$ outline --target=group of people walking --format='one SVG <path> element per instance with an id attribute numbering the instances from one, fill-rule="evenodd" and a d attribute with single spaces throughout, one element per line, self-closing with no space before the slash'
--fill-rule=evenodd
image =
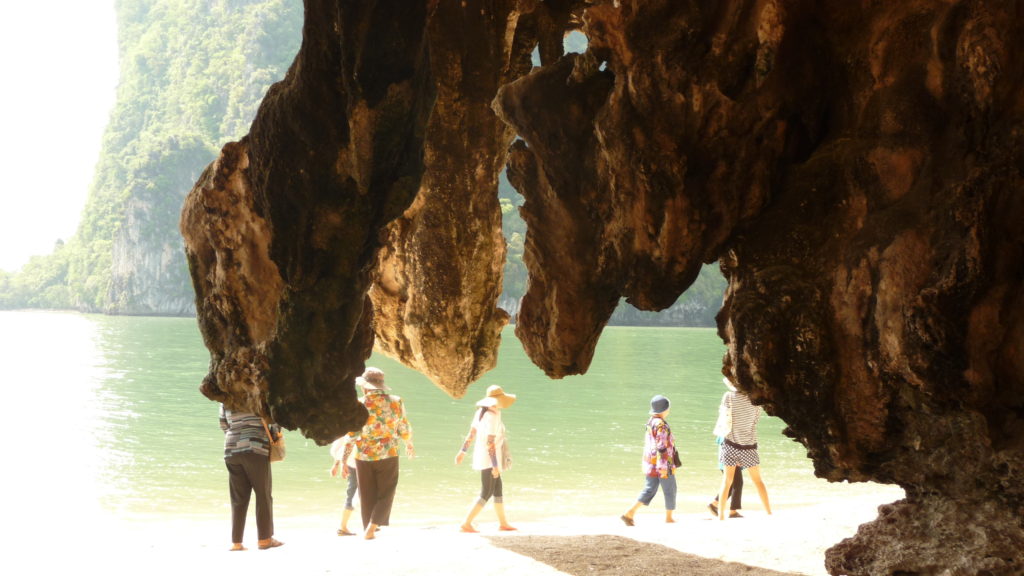
<path id="1" fill-rule="evenodd" d="M 766 488 L 760 473 L 760 463 L 757 444 L 757 424 L 762 410 L 751 403 L 749 397 L 737 389 L 726 377 L 723 382 L 728 389 L 722 398 L 719 411 L 722 422 L 716 424 L 716 433 L 722 434 L 717 438 L 719 448 L 718 457 L 722 478 L 719 492 L 708 506 L 710 512 L 721 520 L 740 517 L 742 493 L 742 470 L 746 470 L 755 484 L 766 513 L 772 514 Z M 667 420 L 671 407 L 669 399 L 661 395 L 652 397 L 649 417 L 646 428 L 642 462 L 645 484 L 636 501 L 620 518 L 628 526 L 634 526 L 637 509 L 650 505 L 660 488 L 664 497 L 667 523 L 674 523 L 673 514 L 676 507 L 677 488 L 675 474 L 681 463 L 675 444 L 675 439 Z M 724 504 L 728 499 L 730 503 L 728 509 Z"/>
<path id="2" fill-rule="evenodd" d="M 329 474 L 336 476 L 340 473 L 348 482 L 340 528 L 336 531 L 339 536 L 355 535 L 348 525 L 354 509 L 354 496 L 359 493 L 364 539 L 374 539 L 376 531 L 382 526 L 388 526 L 398 480 L 398 440 L 403 440 L 410 459 L 416 455 L 412 444 L 412 433 L 401 398 L 388 392 L 389 388 L 385 385 L 383 372 L 376 368 L 368 368 L 355 382 L 365 391 L 362 400 L 370 415 L 362 429 L 337 439 L 332 443 L 331 452 L 334 462 Z M 476 404 L 478 409 L 464 442 L 455 459 L 456 464 L 460 464 L 469 450 L 473 449 L 471 466 L 481 474 L 481 490 L 479 498 L 474 501 L 461 527 L 462 532 L 476 532 L 472 522 L 492 497 L 502 532 L 516 529 L 508 523 L 504 510 L 501 473 L 509 466 L 510 458 L 501 411 L 515 403 L 516 395 L 505 393 L 500 386 L 490 386 L 485 397 Z"/>
<path id="3" fill-rule="evenodd" d="M 329 474 L 347 479 L 346 497 L 340 526 L 336 533 L 340 536 L 356 535 L 348 526 L 354 510 L 355 495 L 359 495 L 363 538 L 370 540 L 375 539 L 377 530 L 388 525 L 399 477 L 399 454 L 402 442 L 409 458 L 415 457 L 411 428 L 402 399 L 391 393 L 381 369 L 370 367 L 354 382 L 364 392 L 361 400 L 368 412 L 367 421 L 361 429 L 335 440 L 330 447 L 334 461 Z M 244 551 L 243 536 L 250 500 L 255 494 L 258 547 L 262 550 L 282 546 L 282 542 L 274 538 L 270 445 L 280 438 L 281 430 L 276 424 L 268 424 L 256 414 L 236 411 L 220 405 L 220 425 L 225 434 L 225 462 L 229 475 L 229 491 L 232 513 L 232 551 Z M 515 403 L 516 395 L 505 393 L 501 386 L 489 386 L 484 398 L 479 401 L 467 436 L 454 461 L 459 465 L 471 449 L 472 467 L 481 474 L 480 496 L 474 500 L 461 526 L 462 532 L 477 532 L 472 523 L 488 501 L 493 500 L 501 531 L 516 530 L 507 520 L 504 509 L 502 475 L 511 462 L 501 411 Z"/>
<path id="4" fill-rule="evenodd" d="M 399 476 L 399 455 L 402 442 L 409 459 L 415 456 L 411 429 L 401 397 L 390 393 L 381 369 L 370 367 L 355 382 L 364 391 L 361 400 L 369 414 L 363 428 L 336 440 L 330 448 L 334 462 L 329 474 L 347 479 L 346 496 L 338 536 L 356 535 L 348 525 L 355 508 L 354 499 L 359 494 L 363 538 L 373 540 L 381 527 L 388 526 Z M 274 537 L 270 464 L 270 445 L 281 436 L 280 428 L 251 413 L 233 411 L 221 405 L 220 424 L 225 434 L 225 462 L 228 470 L 232 517 L 232 551 L 246 550 L 242 542 L 250 498 L 255 494 L 258 547 L 263 550 L 283 545 Z M 481 488 L 460 526 L 461 532 L 477 533 L 473 522 L 491 500 L 502 531 L 516 530 L 508 521 L 504 510 L 502 474 L 512 465 L 501 411 L 516 402 L 516 396 L 505 392 L 500 386 L 490 386 L 476 405 L 469 430 L 454 460 L 459 465 L 471 453 L 471 467 L 480 474 Z M 755 484 L 767 514 L 771 513 L 767 492 L 760 475 L 756 428 L 761 409 L 753 404 L 726 379 L 728 390 L 722 398 L 720 412 L 730 421 L 719 438 L 719 466 L 723 473 L 719 492 L 707 507 L 720 519 L 739 516 L 741 506 L 742 470 L 746 470 Z M 660 488 L 665 498 L 665 522 L 674 522 L 673 513 L 676 507 L 676 471 L 681 465 L 668 420 L 672 402 L 659 394 L 652 399 L 642 455 L 644 486 L 635 502 L 620 518 L 628 526 L 633 526 L 637 509 L 650 505 Z"/>

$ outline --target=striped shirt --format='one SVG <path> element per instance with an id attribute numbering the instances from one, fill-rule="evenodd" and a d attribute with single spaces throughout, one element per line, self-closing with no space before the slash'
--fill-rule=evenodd
<path id="1" fill-rule="evenodd" d="M 757 425 L 761 412 L 761 408 L 752 404 L 747 395 L 741 392 L 728 391 L 724 395 L 721 404 L 732 410 L 732 431 L 726 436 L 726 440 L 744 447 L 753 447 L 757 445 Z"/>
<path id="2" fill-rule="evenodd" d="M 225 458 L 238 454 L 249 452 L 269 457 L 269 440 L 261 418 L 253 413 L 245 412 L 236 412 L 225 408 L 222 403 L 220 407 L 220 427 L 225 434 L 224 451 Z M 270 425 L 275 434 L 280 434 L 277 425 Z"/>

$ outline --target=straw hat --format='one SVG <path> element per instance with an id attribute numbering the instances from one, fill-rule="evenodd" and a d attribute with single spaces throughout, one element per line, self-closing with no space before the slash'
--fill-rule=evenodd
<path id="1" fill-rule="evenodd" d="M 724 385 L 731 391 L 736 393 L 737 389 L 727 377 L 723 377 L 723 381 Z"/>
<path id="2" fill-rule="evenodd" d="M 367 367 L 362 376 L 355 378 L 355 384 L 367 390 L 391 390 L 385 385 L 384 378 L 384 373 L 380 369 L 373 367 Z"/>
<path id="3" fill-rule="evenodd" d="M 490 407 L 497 406 L 502 409 L 510 407 L 516 400 L 516 395 L 512 394 L 508 394 L 504 392 L 501 386 L 496 385 L 492 385 L 487 388 L 486 396 L 475 404 L 482 407 Z"/>

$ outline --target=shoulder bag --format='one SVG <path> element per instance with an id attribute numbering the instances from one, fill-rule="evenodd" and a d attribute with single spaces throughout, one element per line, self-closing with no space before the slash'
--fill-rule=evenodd
<path id="1" fill-rule="evenodd" d="M 279 434 L 277 440 L 274 439 L 265 420 L 262 421 L 269 440 L 269 458 L 271 462 L 276 462 L 284 460 L 286 453 L 285 439 L 283 434 Z"/>
<path id="2" fill-rule="evenodd" d="M 728 436 L 732 430 L 732 415 L 731 402 L 723 402 L 719 407 L 719 414 L 713 432 L 715 436 L 724 437 Z"/>

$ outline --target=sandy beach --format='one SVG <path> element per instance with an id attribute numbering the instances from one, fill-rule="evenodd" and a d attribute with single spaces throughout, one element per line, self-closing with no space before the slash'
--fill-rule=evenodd
<path id="1" fill-rule="evenodd" d="M 459 533 L 457 518 L 446 524 L 402 524 L 400 514 L 372 541 L 335 535 L 338 519 L 334 514 L 276 519 L 276 537 L 286 543 L 283 547 L 264 551 L 256 550 L 254 521 L 249 520 L 245 552 L 228 552 L 228 520 L 178 518 L 137 521 L 86 519 L 75 524 L 90 531 L 57 536 L 51 541 L 40 537 L 22 538 L 3 562 L 16 570 L 8 574 L 48 574 L 88 568 L 100 569 L 105 574 L 210 574 L 231 572 L 263 574 L 349 574 L 426 575 L 443 574 L 619 575 L 686 574 L 690 575 L 741 574 L 760 576 L 784 574 L 823 575 L 824 550 L 856 532 L 858 525 L 877 517 L 877 506 L 898 499 L 899 492 L 887 489 L 876 495 L 844 498 L 802 507 L 780 507 L 770 516 L 752 501 L 743 518 L 717 521 L 707 511 L 677 510 L 676 524 L 663 523 L 663 509 L 656 505 L 638 512 L 635 527 L 627 527 L 616 517 L 558 517 L 539 522 L 517 522 L 517 532 L 500 532 L 489 508 L 481 514 L 478 534 Z"/>

